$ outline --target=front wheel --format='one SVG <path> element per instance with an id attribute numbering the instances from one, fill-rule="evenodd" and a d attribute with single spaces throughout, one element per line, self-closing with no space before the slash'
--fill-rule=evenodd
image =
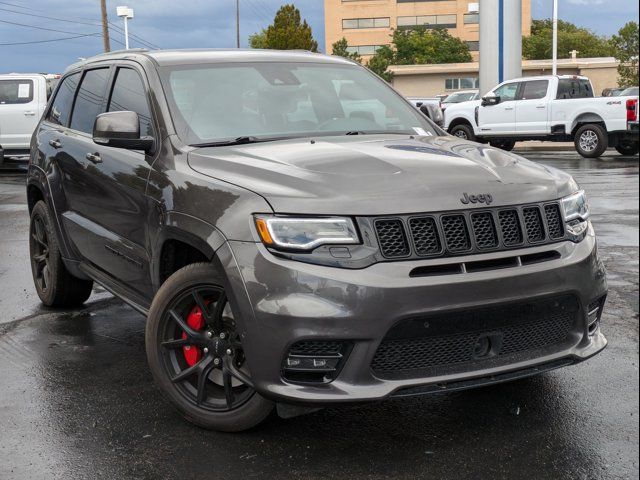
<path id="1" fill-rule="evenodd" d="M 457 137 L 462 139 L 471 141 L 475 141 L 476 139 L 473 129 L 470 125 L 462 124 L 457 125 L 450 129 L 450 134 Z"/>
<path id="2" fill-rule="evenodd" d="M 263 398 L 254 390 L 233 307 L 229 301 L 222 276 L 211 263 L 199 263 L 186 266 L 171 276 L 163 285 L 154 299 L 149 313 L 146 330 L 146 348 L 149 365 L 156 383 L 168 398 L 187 420 L 203 428 L 232 432 L 242 431 L 254 427 L 266 419 L 273 409 L 273 403 Z"/>
<path id="3" fill-rule="evenodd" d="M 633 156 L 638 154 L 640 150 L 640 144 L 636 143 L 621 143 L 614 148 L 622 155 L 629 156 Z"/>
<path id="4" fill-rule="evenodd" d="M 597 124 L 587 124 L 578 129 L 574 137 L 574 144 L 577 152 L 582 156 L 586 158 L 596 158 L 601 156 L 606 150 L 608 146 L 608 137 L 604 128 Z"/>

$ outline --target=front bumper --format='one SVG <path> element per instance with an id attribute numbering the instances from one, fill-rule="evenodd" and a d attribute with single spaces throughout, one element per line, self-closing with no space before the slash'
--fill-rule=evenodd
<path id="1" fill-rule="evenodd" d="M 265 397 L 287 403 L 316 404 L 371 401 L 389 397 L 471 387 L 520 377 L 585 360 L 605 348 L 606 340 L 599 330 L 588 332 L 587 305 L 606 294 L 607 289 L 604 268 L 598 257 L 595 237 L 591 227 L 587 236 L 579 245 L 567 242 L 526 249 L 527 253 L 556 250 L 561 258 L 537 264 L 480 272 L 418 278 L 409 278 L 410 270 L 434 261 L 413 261 L 382 263 L 360 270 L 348 270 L 307 264 L 278 258 L 269 253 L 261 244 L 230 241 L 217 253 L 227 273 L 231 295 L 239 315 L 248 365 L 257 391 Z M 515 356 L 507 362 L 475 362 L 466 371 L 421 377 L 381 378 L 372 371 L 371 365 L 379 345 L 392 327 L 402 320 L 430 314 L 526 302 L 566 293 L 576 298 L 581 308 L 570 341 L 559 350 Z M 299 340 L 350 340 L 352 347 L 337 377 L 329 383 L 319 384 L 294 383 L 283 378 L 283 363 L 291 346 Z M 498 258 L 518 253 L 513 251 L 473 256 L 473 260 Z M 450 261 L 465 261 L 463 256 Z"/>

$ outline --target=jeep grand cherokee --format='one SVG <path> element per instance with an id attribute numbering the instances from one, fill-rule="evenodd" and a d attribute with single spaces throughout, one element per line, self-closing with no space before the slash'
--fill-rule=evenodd
<path id="1" fill-rule="evenodd" d="M 348 60 L 304 52 L 234 51 L 131 51 L 100 55 L 68 68 L 33 138 L 28 179 L 31 263 L 36 290 L 46 306 L 69 307 L 86 302 L 95 281 L 147 317 L 146 348 L 150 369 L 160 389 L 188 420 L 206 428 L 234 431 L 250 428 L 265 419 L 277 404 L 310 407 L 455 390 L 515 379 L 582 361 L 601 351 L 607 343 L 598 326 L 607 289 L 585 195 L 569 175 L 506 152 L 445 134 L 378 77 Z"/>

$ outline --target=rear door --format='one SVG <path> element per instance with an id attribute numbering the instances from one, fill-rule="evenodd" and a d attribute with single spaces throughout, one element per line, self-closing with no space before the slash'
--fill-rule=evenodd
<path id="1" fill-rule="evenodd" d="M 32 135 L 38 123 L 41 111 L 40 103 L 45 103 L 47 99 L 41 99 L 42 92 L 39 83 L 45 80 L 38 77 L 11 77 L 0 78 L 0 145 L 6 150 L 19 150 L 28 149 Z"/>
<path id="2" fill-rule="evenodd" d="M 496 88 L 493 92 L 495 95 L 499 96 L 501 100 L 499 104 L 491 106 L 480 106 L 478 114 L 479 128 L 482 135 L 491 135 L 489 136 L 504 134 L 508 135 L 516 133 L 516 115 L 515 104 L 520 83 L 518 82 L 508 82 Z"/>
<path id="3" fill-rule="evenodd" d="M 550 132 L 548 120 L 549 112 L 548 108 L 550 84 L 549 80 L 529 80 L 523 82 L 519 94 L 518 99 L 515 103 L 516 111 L 516 129 L 518 133 L 527 134 L 545 134 Z"/>

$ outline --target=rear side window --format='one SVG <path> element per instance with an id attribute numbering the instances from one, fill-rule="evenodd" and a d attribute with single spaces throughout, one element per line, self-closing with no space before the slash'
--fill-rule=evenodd
<path id="1" fill-rule="evenodd" d="M 54 99 L 52 106 L 47 117 L 47 120 L 52 123 L 64 126 L 67 126 L 69 120 L 75 93 L 80 77 L 80 73 L 75 73 L 63 79 Z"/>
<path id="2" fill-rule="evenodd" d="M 530 81 L 524 82 L 524 84 L 522 96 L 522 100 L 528 100 L 541 99 L 546 97 L 548 88 L 548 80 L 536 80 L 534 81 Z"/>
<path id="3" fill-rule="evenodd" d="M 140 136 L 152 136 L 152 122 L 150 110 L 147 97 L 141 77 L 135 70 L 128 68 L 119 68 L 117 74 L 114 84 L 108 108 L 108 112 L 117 111 L 132 111 L 138 114 L 140 122 Z"/>
<path id="4" fill-rule="evenodd" d="M 104 68 L 86 71 L 76 97 L 71 120 L 70 128 L 87 133 L 92 133 L 96 116 L 102 112 L 102 106 L 107 84 L 109 73 L 109 68 Z"/>
<path id="5" fill-rule="evenodd" d="M 591 86 L 588 80 L 584 79 L 571 78 L 569 79 L 560 79 L 558 87 L 557 98 L 558 99 L 593 98 L 594 96 Z"/>
<path id="6" fill-rule="evenodd" d="M 0 80 L 0 105 L 9 104 L 24 104 L 29 103 L 33 100 L 34 88 L 32 80 L 22 79 L 12 79 L 8 80 Z"/>

